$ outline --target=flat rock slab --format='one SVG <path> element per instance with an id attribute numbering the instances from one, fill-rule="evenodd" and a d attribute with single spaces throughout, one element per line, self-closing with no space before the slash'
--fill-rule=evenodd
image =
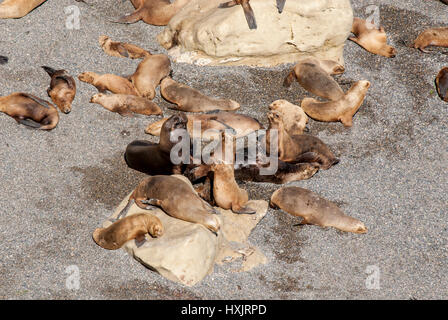
<path id="1" fill-rule="evenodd" d="M 275 0 L 251 0 L 250 4 L 253 9 L 257 23 L 257 29 L 252 30 L 248 27 L 243 10 L 240 5 L 229 8 L 218 8 L 219 4 L 226 0 L 192 0 L 178 14 L 173 17 L 167 27 L 158 37 L 159 43 L 169 51 L 172 58 L 177 62 L 185 62 L 203 65 L 237 65 L 270 66 L 297 61 L 300 56 L 307 55 L 312 55 L 320 58 L 333 60 L 343 64 L 343 51 L 344 43 L 350 32 L 353 20 L 353 11 L 349 0 L 302 0 L 298 1 L 288 0 L 282 13 L 278 13 Z"/>

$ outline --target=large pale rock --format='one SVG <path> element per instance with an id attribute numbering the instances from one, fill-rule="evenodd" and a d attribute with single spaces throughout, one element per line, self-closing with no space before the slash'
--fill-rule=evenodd
<path id="1" fill-rule="evenodd" d="M 343 64 L 343 45 L 350 32 L 353 20 L 353 12 L 351 7 L 350 0 L 287 0 L 285 8 L 282 14 L 278 13 L 275 0 L 251 0 L 250 3 L 254 11 L 258 27 L 256 30 L 249 30 L 241 5 L 224 9 L 217 6 L 226 0 L 192 0 L 180 12 L 173 17 L 167 27 L 158 37 L 160 44 L 166 48 L 175 61 L 215 65 L 238 65 L 271 66 L 282 63 L 295 62 L 301 55 L 312 55 L 319 58 L 333 60 Z"/>

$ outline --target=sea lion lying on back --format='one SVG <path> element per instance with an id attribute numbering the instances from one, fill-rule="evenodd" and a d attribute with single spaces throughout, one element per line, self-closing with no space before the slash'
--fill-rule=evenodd
<path id="1" fill-rule="evenodd" d="M 74 79 L 64 70 L 56 70 L 50 67 L 42 66 L 43 69 L 48 73 L 51 78 L 50 86 L 47 90 L 48 95 L 61 111 L 67 114 L 71 112 L 72 103 L 75 97 L 76 93 L 76 84 Z"/>
<path id="2" fill-rule="evenodd" d="M 312 98 L 306 98 L 302 101 L 301 108 L 312 118 L 321 121 L 340 121 L 347 127 L 352 126 L 352 119 L 354 115 L 359 109 L 363 102 L 368 89 L 370 86 L 370 81 L 357 81 L 345 95 L 344 97 L 337 101 L 321 102 Z"/>
<path id="3" fill-rule="evenodd" d="M 0 19 L 15 18 L 20 18 L 26 15 L 31 11 L 41 4 L 47 0 L 4 0 L 0 5 Z"/>
<path id="4" fill-rule="evenodd" d="M 4 56 L 0 56 L 0 65 L 6 64 L 8 61 L 9 60 L 8 57 Z"/>
<path id="5" fill-rule="evenodd" d="M 116 94 L 122 94 L 139 95 L 139 94 L 133 84 L 128 80 L 122 77 L 116 75 L 110 74 L 106 74 L 100 75 L 96 73 L 92 72 L 84 72 L 79 75 L 78 78 L 81 81 L 91 84 L 97 88 L 100 93 L 106 93 L 106 90 Z"/>
<path id="6" fill-rule="evenodd" d="M 373 22 L 368 22 L 359 18 L 354 18 L 351 32 L 356 36 L 354 37 L 349 37 L 349 41 L 350 40 L 356 43 L 371 53 L 391 58 L 395 57 L 396 53 L 396 49 L 394 47 L 387 45 L 387 36 L 385 32 L 383 27 L 377 28 Z"/>
<path id="7" fill-rule="evenodd" d="M 308 190 L 298 187 L 291 186 L 282 188 L 274 192 L 270 201 L 271 207 L 275 208 L 279 208 L 292 215 L 302 217 L 303 219 L 301 224 L 311 224 L 318 225 L 322 227 L 333 227 L 345 232 L 362 233 L 366 233 L 367 229 L 361 221 L 346 215 L 332 202 L 327 200 Z"/>
<path id="8" fill-rule="evenodd" d="M 164 26 L 168 24 L 172 17 L 184 7 L 190 0 L 176 0 L 172 3 L 168 0 L 130 0 L 136 9 L 133 13 L 120 17 L 116 22 L 121 23 L 133 23 L 137 22 L 141 20 L 148 24 L 160 26 Z"/>
<path id="9" fill-rule="evenodd" d="M 428 46 L 433 46 L 448 47 L 448 27 L 441 27 L 439 28 L 433 28 L 427 29 L 420 33 L 414 42 L 414 47 L 422 51 L 423 52 L 428 53 L 430 52 L 424 49 Z"/>
<path id="10" fill-rule="evenodd" d="M 146 115 L 160 115 L 163 113 L 161 109 L 157 104 L 152 101 L 145 98 L 132 95 L 128 95 L 118 94 L 108 95 L 100 93 L 92 96 L 90 102 L 99 104 L 109 111 L 116 112 L 123 116 L 130 116 L 134 113 Z"/>
<path id="11" fill-rule="evenodd" d="M 139 64 L 134 74 L 129 77 L 129 81 L 130 80 L 137 90 L 140 96 L 147 98 L 152 100 L 155 96 L 156 92 L 155 90 L 159 85 L 162 79 L 166 77 L 170 74 L 171 70 L 171 63 L 168 56 L 163 54 L 157 54 L 148 56 Z"/>
<path id="12" fill-rule="evenodd" d="M 105 53 L 111 56 L 116 57 L 121 57 L 133 59 L 137 59 L 144 58 L 151 55 L 151 53 L 135 45 L 127 43 L 121 42 L 117 42 L 113 41 L 107 36 L 104 35 L 99 37 L 99 43 Z"/>
<path id="13" fill-rule="evenodd" d="M 435 80 L 435 81 L 437 92 L 439 96 L 443 101 L 448 102 L 448 67 L 443 67 L 439 72 Z"/>
<path id="14" fill-rule="evenodd" d="M 232 111 L 240 108 L 240 104 L 235 101 L 228 99 L 217 99 L 211 98 L 203 94 L 199 91 L 188 86 L 175 81 L 167 76 L 161 83 L 161 87 L 160 90 L 162 97 L 168 101 L 177 105 L 175 109 L 187 112 L 206 112 L 215 110 Z"/>
<path id="15" fill-rule="evenodd" d="M 303 134 L 303 132 L 307 130 L 306 125 L 308 121 L 308 117 L 301 107 L 293 104 L 285 100 L 281 99 L 282 100 L 277 100 L 272 103 L 269 107 L 270 110 L 275 110 L 281 113 L 283 118 L 285 131 L 292 135 L 299 134 Z"/>
<path id="16" fill-rule="evenodd" d="M 59 114 L 56 108 L 52 104 L 33 95 L 25 93 L 13 93 L 8 96 L 0 97 L 0 112 L 3 112 L 12 117 L 19 123 L 23 124 L 30 127 L 42 130 L 50 130 L 56 127 L 59 121 Z"/>
<path id="17" fill-rule="evenodd" d="M 322 60 L 312 57 L 308 57 L 299 61 L 290 72 L 285 79 L 283 84 L 285 87 L 289 87 L 295 79 L 297 80 L 304 89 L 318 96 L 329 100 L 336 101 L 342 98 L 344 94 L 343 90 L 341 89 L 339 85 L 330 75 L 339 74 L 343 73 L 345 69 L 342 65 L 330 60 Z"/>

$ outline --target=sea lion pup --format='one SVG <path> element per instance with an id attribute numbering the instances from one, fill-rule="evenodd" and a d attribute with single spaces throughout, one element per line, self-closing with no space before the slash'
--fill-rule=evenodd
<path id="1" fill-rule="evenodd" d="M 266 149 L 269 154 L 270 151 L 271 130 L 276 129 L 278 133 L 278 158 L 283 161 L 295 163 L 306 162 L 316 162 L 320 164 L 320 168 L 325 170 L 338 163 L 339 159 L 335 157 L 329 148 L 319 138 L 309 135 L 304 134 L 298 135 L 289 135 L 284 128 L 282 114 L 274 110 L 268 113 L 269 127 L 266 134 Z"/>
<path id="2" fill-rule="evenodd" d="M 154 206 L 161 207 L 163 211 L 172 217 L 186 221 L 201 224 L 211 231 L 216 234 L 220 228 L 220 222 L 213 207 L 199 197 L 194 190 L 191 185 L 179 178 L 172 176 L 156 175 L 144 179 L 135 189 L 129 199 L 128 205 L 120 212 L 119 217 L 126 213 L 134 202 L 138 206 L 143 209 L 151 210 Z"/>
<path id="3" fill-rule="evenodd" d="M 396 49 L 394 47 L 387 45 L 387 36 L 383 27 L 377 28 L 374 23 L 358 18 L 354 18 L 351 32 L 356 36 L 354 37 L 349 37 L 349 40 L 353 41 L 368 51 L 374 54 L 380 55 L 386 57 L 391 58 L 395 57 L 396 53 Z"/>
<path id="4" fill-rule="evenodd" d="M 52 68 L 45 66 L 41 67 L 48 73 L 51 78 L 50 86 L 47 90 L 47 94 L 61 111 L 67 114 L 71 112 L 72 103 L 75 97 L 76 93 L 76 84 L 74 79 L 64 70 L 56 70 Z"/>
<path id="5" fill-rule="evenodd" d="M 188 121 L 187 125 L 187 129 L 191 137 L 198 138 L 193 136 L 193 126 L 195 121 L 200 121 L 201 127 L 201 137 L 206 140 L 211 140 L 214 136 L 208 134 L 207 130 L 212 129 L 220 131 L 224 130 L 230 127 L 236 131 L 235 138 L 239 138 L 263 128 L 259 121 L 249 116 L 228 112 L 216 112 L 218 113 L 200 114 L 187 114 Z M 146 133 L 156 136 L 160 136 L 160 131 L 163 124 L 168 118 L 164 118 L 149 125 L 145 130 Z"/>
<path id="6" fill-rule="evenodd" d="M 188 86 L 175 81 L 169 77 L 162 80 L 160 90 L 162 97 L 168 101 L 177 105 L 174 109 L 189 112 L 206 112 L 215 110 L 232 111 L 240 108 L 240 104 L 235 101 L 228 99 L 217 99 L 211 98 L 203 94 L 199 91 Z"/>
<path id="7" fill-rule="evenodd" d="M 309 224 L 318 225 L 322 227 L 333 227 L 342 231 L 362 234 L 367 232 L 365 225 L 359 220 L 344 214 L 338 206 L 332 202 L 327 200 L 308 190 L 298 187 L 291 186 L 282 188 L 274 192 L 271 198 L 270 203 L 271 207 L 280 209 L 292 215 L 302 217 L 303 219 L 301 224 Z"/>
<path id="8" fill-rule="evenodd" d="M 257 29 L 257 26 L 254 13 L 252 8 L 251 7 L 249 1 L 251 0 L 234 0 L 219 4 L 219 8 L 229 8 L 237 5 L 241 5 L 242 6 L 249 29 Z"/>
<path id="9" fill-rule="evenodd" d="M 313 57 L 307 57 L 298 62 L 286 77 L 282 86 L 289 87 L 294 80 L 297 80 L 304 89 L 318 96 L 328 100 L 337 101 L 343 97 L 344 93 L 339 84 L 329 75 L 343 73 L 346 69 L 337 63 L 329 60 L 321 61 Z"/>
<path id="10" fill-rule="evenodd" d="M 337 101 L 321 102 L 312 98 L 305 98 L 301 104 L 302 109 L 312 118 L 316 120 L 329 122 L 334 121 L 340 121 L 347 127 L 351 127 L 353 117 L 359 109 L 363 102 L 368 89 L 371 86 L 369 81 L 362 80 L 355 83 L 349 90 L 342 99 Z"/>
<path id="11" fill-rule="evenodd" d="M 153 237 L 157 238 L 163 235 L 163 226 L 159 218 L 150 214 L 142 213 L 141 214 L 137 214 L 126 217 L 115 222 L 107 228 L 99 228 L 94 231 L 92 236 L 96 243 L 103 248 L 110 250 L 115 250 L 120 248 L 128 241 L 134 239 L 138 248 L 146 242 L 145 235 L 149 234 Z"/>
<path id="12" fill-rule="evenodd" d="M 59 114 L 56 108 L 52 104 L 33 95 L 25 93 L 13 93 L 7 96 L 0 97 L 0 112 L 3 112 L 12 117 L 19 123 L 23 124 L 30 127 L 42 130 L 50 130 L 56 127 L 59 121 Z"/>
<path id="13" fill-rule="evenodd" d="M 281 113 L 284 121 L 284 128 L 290 135 L 301 134 L 305 131 L 307 122 L 309 121 L 308 117 L 301 107 L 293 104 L 285 100 L 282 99 L 274 101 L 269 107 L 269 110 L 276 110 Z"/>
<path id="14" fill-rule="evenodd" d="M 137 59 L 144 58 L 151 55 L 151 53 L 135 45 L 127 43 L 121 42 L 117 42 L 113 41 L 107 36 L 104 35 L 99 37 L 99 43 L 105 53 L 111 56 L 116 57 L 121 57 L 133 59 Z"/>
<path id="15" fill-rule="evenodd" d="M 156 175 L 182 173 L 182 168 L 183 164 L 175 165 L 171 162 L 170 154 L 172 149 L 179 141 L 171 141 L 171 135 L 174 130 L 179 129 L 186 130 L 187 119 L 184 114 L 171 116 L 164 124 L 161 131 L 160 140 L 158 144 L 154 144 L 150 142 L 138 140 L 132 142 L 127 146 L 124 157 L 127 165 L 132 169 L 151 175 Z"/>
<path id="16" fill-rule="evenodd" d="M 448 67 L 443 67 L 439 72 L 435 80 L 436 89 L 439 96 L 443 101 L 448 102 Z"/>
<path id="17" fill-rule="evenodd" d="M 133 13 L 125 15 L 121 17 L 115 22 L 120 23 L 127 23 L 129 24 L 137 22 L 141 20 L 148 24 L 159 26 L 164 26 L 168 24 L 172 17 L 184 7 L 190 0 L 176 0 L 172 3 L 168 0 L 131 0 L 131 1 L 136 9 Z"/>
<path id="18" fill-rule="evenodd" d="M 31 11 L 47 0 L 4 0 L 0 5 L 0 19 L 15 18 L 20 18 L 26 15 Z"/>
<path id="19" fill-rule="evenodd" d="M 427 29 L 420 33 L 414 42 L 413 47 L 418 49 L 425 53 L 429 53 L 431 52 L 424 49 L 428 46 L 433 46 L 448 47 L 448 27 L 441 27 L 439 28 L 433 28 Z"/>
<path id="20" fill-rule="evenodd" d="M 4 56 L 0 56 L 0 65 L 6 64 L 9 60 L 8 57 Z"/>
<path id="21" fill-rule="evenodd" d="M 79 75 L 78 78 L 81 81 L 91 84 L 97 88 L 100 93 L 106 93 L 106 90 L 116 94 L 122 94 L 139 95 L 136 89 L 132 83 L 128 80 L 122 77 L 116 75 L 110 74 L 106 74 L 100 75 L 96 73 L 92 72 L 84 72 Z"/>
<path id="22" fill-rule="evenodd" d="M 159 115 L 163 114 L 162 110 L 157 104 L 152 101 L 145 98 L 132 95 L 118 94 L 108 95 L 100 93 L 91 97 L 90 103 L 96 103 L 102 105 L 106 109 L 112 112 L 116 112 L 123 116 L 130 116 L 135 113 L 146 115 Z"/>
<path id="23" fill-rule="evenodd" d="M 135 73 L 129 77 L 129 79 L 135 87 L 138 92 L 140 96 L 147 98 L 151 100 L 155 97 L 156 89 L 159 85 L 162 79 L 166 77 L 170 74 L 171 70 L 171 63 L 168 56 L 163 54 L 159 54 L 155 55 L 151 55 L 142 60 L 138 66 Z"/>

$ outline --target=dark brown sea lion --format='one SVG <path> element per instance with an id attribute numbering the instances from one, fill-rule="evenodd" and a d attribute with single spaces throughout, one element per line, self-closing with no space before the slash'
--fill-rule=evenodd
<path id="1" fill-rule="evenodd" d="M 215 209 L 197 195 L 193 188 L 190 184 L 183 180 L 174 176 L 156 175 L 144 179 L 135 189 L 129 199 L 128 205 L 120 212 L 119 217 L 126 213 L 134 202 L 138 206 L 143 209 L 151 210 L 153 206 L 161 207 L 166 213 L 172 217 L 186 221 L 203 225 L 211 231 L 216 234 L 220 228 L 220 221 L 216 214 Z"/>
<path id="2" fill-rule="evenodd" d="M 116 57 L 121 57 L 133 59 L 137 59 L 144 58 L 151 55 L 151 53 L 135 45 L 127 43 L 121 42 L 117 42 L 113 41 L 107 36 L 104 35 L 99 37 L 99 43 L 105 53 L 111 56 Z"/>
<path id="3" fill-rule="evenodd" d="M 177 105 L 175 109 L 187 112 L 206 112 L 216 110 L 232 111 L 240 108 L 240 104 L 235 101 L 228 99 L 216 99 L 208 97 L 197 90 L 186 85 L 175 81 L 169 77 L 166 77 L 161 83 L 161 87 L 160 89 L 162 97 L 168 101 Z"/>
<path id="4" fill-rule="evenodd" d="M 156 92 L 155 90 L 159 85 L 162 79 L 166 77 L 170 74 L 171 70 L 171 64 L 168 56 L 163 54 L 158 54 L 156 55 L 151 55 L 147 57 L 142 61 L 141 61 L 133 75 L 129 77 L 129 81 L 130 80 L 137 90 L 140 96 L 147 98 L 152 100 L 155 96 Z"/>
<path id="5" fill-rule="evenodd" d="M 362 233 L 366 233 L 367 229 L 364 224 L 360 221 L 344 214 L 337 205 L 332 202 L 327 200 L 308 190 L 298 187 L 291 186 L 282 188 L 274 192 L 271 198 L 270 203 L 273 208 L 279 208 L 292 215 L 302 217 L 303 219 L 301 224 L 309 224 L 318 225 L 322 227 L 333 227 L 345 232 Z"/>
<path id="6" fill-rule="evenodd" d="M 153 237 L 159 237 L 163 235 L 163 226 L 159 218 L 150 214 L 142 213 L 141 214 L 137 214 L 126 217 L 115 222 L 107 228 L 98 228 L 93 233 L 93 238 L 96 243 L 103 248 L 110 250 L 115 250 L 120 248 L 128 241 L 134 239 L 138 248 L 145 242 L 145 235 L 149 234 Z"/>
<path id="7" fill-rule="evenodd" d="M 4 56 L 0 56 L 0 65 L 6 64 L 8 61 L 9 60 L 8 57 Z"/>
<path id="8" fill-rule="evenodd" d="M 429 53 L 430 51 L 425 50 L 426 47 L 431 46 L 448 47 L 448 27 L 441 27 L 439 28 L 433 28 L 427 29 L 420 33 L 414 42 L 414 47 L 422 51 L 422 52 Z"/>
<path id="9" fill-rule="evenodd" d="M 219 8 L 229 8 L 237 5 L 241 5 L 243 9 L 249 28 L 250 29 L 257 29 L 257 26 L 255 16 L 253 10 L 250 5 L 250 0 L 233 0 L 221 4 L 220 3 Z"/>
<path id="10" fill-rule="evenodd" d="M 443 101 L 448 102 L 448 67 L 443 67 L 439 72 L 435 80 L 436 89 L 439 96 Z"/>
<path id="11" fill-rule="evenodd" d="M 81 81 L 91 84 L 97 88 L 100 93 L 106 93 L 106 90 L 116 94 L 123 94 L 140 95 L 136 89 L 132 83 L 127 79 L 116 75 L 110 74 L 106 74 L 100 75 L 96 73 L 92 72 L 84 72 L 79 75 L 78 78 Z"/>
<path id="12" fill-rule="evenodd" d="M 353 41 L 368 51 L 374 54 L 380 55 L 386 57 L 391 58 L 395 57 L 396 53 L 396 49 L 394 47 L 387 45 L 387 36 L 385 32 L 383 27 L 377 28 L 373 22 L 368 22 L 365 20 L 358 18 L 354 18 L 351 32 L 356 36 L 354 37 L 349 37 L 349 40 Z"/>
<path id="13" fill-rule="evenodd" d="M 173 16 L 187 4 L 191 0 L 176 0 L 172 3 L 168 0 L 131 0 L 131 1 L 136 9 L 133 13 L 120 17 L 116 22 L 121 23 L 134 23 L 143 20 L 145 23 L 153 25 L 162 26 L 167 25 Z"/>
<path id="14" fill-rule="evenodd" d="M 89 102 L 99 104 L 109 111 L 116 112 L 123 116 L 129 116 L 134 113 L 146 115 L 160 115 L 163 113 L 161 109 L 157 104 L 152 101 L 145 98 L 132 95 L 128 95 L 118 94 L 108 95 L 100 93 L 93 96 Z"/>
<path id="15" fill-rule="evenodd" d="M 25 93 L 13 93 L 7 96 L 0 97 L 0 112 L 3 112 L 12 117 L 19 123 L 23 124 L 30 127 L 42 130 L 50 130 L 56 127 L 59 121 L 59 114 L 57 109 L 52 104 L 33 95 Z"/>
<path id="16" fill-rule="evenodd" d="M 48 73 L 51 78 L 50 86 L 47 90 L 48 95 L 56 105 L 61 111 L 67 114 L 71 112 L 72 103 L 75 97 L 76 93 L 76 84 L 74 79 L 64 70 L 56 70 L 52 68 L 45 66 L 41 67 Z"/>
<path id="17" fill-rule="evenodd" d="M 0 19 L 15 18 L 20 18 L 26 15 L 31 11 L 47 0 L 4 0 L 0 5 Z"/>

